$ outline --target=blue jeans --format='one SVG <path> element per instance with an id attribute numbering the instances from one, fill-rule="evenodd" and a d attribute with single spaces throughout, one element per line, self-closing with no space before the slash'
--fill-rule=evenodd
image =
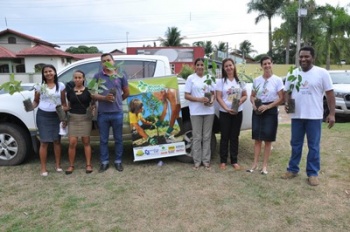
<path id="1" fill-rule="evenodd" d="M 115 147 L 114 146 L 115 152 L 115 163 L 122 163 L 123 145 L 122 135 L 123 119 L 123 112 L 113 112 L 111 113 L 99 113 L 97 120 L 99 128 L 100 138 L 100 158 L 101 164 L 109 164 L 109 151 L 108 147 L 109 133 L 110 127 L 112 127 L 113 134 Z"/>
<path id="2" fill-rule="evenodd" d="M 318 176 L 318 172 L 320 169 L 320 148 L 321 128 L 322 120 L 298 119 L 292 119 L 291 130 L 291 142 L 292 152 L 287 170 L 290 172 L 297 173 L 299 172 L 299 165 L 301 158 L 304 139 L 306 133 L 308 146 L 307 163 L 306 170 L 307 176 Z"/>

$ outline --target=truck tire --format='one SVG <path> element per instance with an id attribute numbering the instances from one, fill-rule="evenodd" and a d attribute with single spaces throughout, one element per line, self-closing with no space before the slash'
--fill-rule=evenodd
<path id="1" fill-rule="evenodd" d="M 21 164 L 25 159 L 27 155 L 30 150 L 30 139 L 27 132 L 20 127 L 14 124 L 10 123 L 0 124 L 0 166 L 11 166 Z"/>
<path id="2" fill-rule="evenodd" d="M 187 155 L 176 156 L 176 159 L 181 162 L 186 163 L 193 163 L 193 160 L 191 152 L 192 150 L 192 129 L 191 122 L 189 121 L 185 121 L 183 125 L 184 131 L 185 131 L 183 136 L 184 138 L 185 146 Z M 213 132 L 211 139 L 211 157 L 213 157 L 215 155 L 216 151 L 217 142 L 215 134 Z"/>

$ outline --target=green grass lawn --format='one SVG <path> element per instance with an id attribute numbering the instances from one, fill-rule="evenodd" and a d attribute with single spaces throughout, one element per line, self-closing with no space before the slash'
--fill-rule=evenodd
<path id="1" fill-rule="evenodd" d="M 300 175 L 292 180 L 281 180 L 280 175 L 285 171 L 290 153 L 290 124 L 279 125 L 277 139 L 273 146 L 272 154 L 269 161 L 268 175 L 262 175 L 258 172 L 250 173 L 229 168 L 224 171 L 219 170 L 219 159 L 217 153 L 212 156 L 212 171 L 207 171 L 203 168 L 193 172 L 191 164 L 180 163 L 173 158 L 165 158 L 163 167 L 157 166 L 158 160 L 153 160 L 133 163 L 131 144 L 125 143 L 124 172 L 119 173 L 112 167 L 104 173 L 98 174 L 98 143 L 93 143 L 93 157 L 94 172 L 89 175 L 85 174 L 85 164 L 80 144 L 74 173 L 68 176 L 54 172 L 54 160 L 51 152 L 48 163 L 49 176 L 44 178 L 39 175 L 40 171 L 39 159 L 35 156 L 22 165 L 11 167 L 0 167 L 0 231 L 231 231 L 350 231 L 350 142 L 350 123 L 340 123 L 330 130 L 323 126 L 321 151 L 322 159 L 320 175 L 320 185 L 316 187 L 309 186 L 306 181 L 305 166 L 305 159 L 307 148 L 305 143 Z M 253 143 L 250 130 L 241 132 L 240 140 L 239 163 L 245 168 L 250 167 L 253 157 Z M 64 143 L 62 165 L 64 169 L 68 167 L 67 152 L 67 144 Z"/>

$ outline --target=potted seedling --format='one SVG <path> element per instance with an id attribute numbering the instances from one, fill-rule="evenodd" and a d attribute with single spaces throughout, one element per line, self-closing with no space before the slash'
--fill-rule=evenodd
<path id="1" fill-rule="evenodd" d="M 211 64 L 213 66 L 209 70 L 208 59 L 205 59 L 204 62 L 204 73 L 206 80 L 205 78 L 204 82 L 206 85 L 203 90 L 204 90 L 204 96 L 208 98 L 209 102 L 211 102 L 212 98 L 212 94 L 210 90 L 210 85 L 211 87 L 213 83 L 216 83 L 216 73 L 217 65 L 213 60 Z"/>
<path id="2" fill-rule="evenodd" d="M 21 81 L 16 81 L 15 78 L 14 73 L 10 74 L 10 81 L 6 82 L 1 85 L 0 86 L 0 90 L 2 89 L 9 93 L 11 95 L 12 95 L 17 92 L 21 94 L 24 100 L 23 102 L 25 109 L 27 112 L 32 111 L 34 110 L 32 102 L 30 98 L 28 98 L 26 99 L 24 95 L 20 92 L 24 90 L 23 89 L 21 85 Z"/>
<path id="3" fill-rule="evenodd" d="M 256 108 L 255 113 L 259 115 L 263 113 L 257 109 L 261 106 L 262 106 L 262 101 L 259 97 L 260 84 L 256 86 L 255 87 L 254 83 L 252 88 L 255 93 L 255 95 L 254 104 Z"/>
<path id="4" fill-rule="evenodd" d="M 122 71 L 122 68 L 123 62 L 122 62 L 118 64 L 114 64 L 114 65 L 109 62 L 105 62 L 104 64 L 108 70 L 115 71 L 115 74 L 110 75 L 110 79 L 112 80 L 116 78 L 122 78 L 123 76 L 121 75 Z M 110 90 L 109 88 L 109 93 L 113 95 L 115 98 L 116 94 L 116 88 L 111 88 Z"/>
<path id="5" fill-rule="evenodd" d="M 93 78 L 89 80 L 87 84 L 88 91 L 89 91 L 91 95 L 102 93 L 104 90 L 108 90 L 108 89 L 104 84 L 106 81 L 100 78 L 96 79 L 97 78 Z M 89 106 L 86 111 L 87 112 L 87 116 L 89 119 L 96 120 L 97 114 L 93 115 L 92 111 L 91 106 Z"/>
<path id="6" fill-rule="evenodd" d="M 231 109 L 232 109 L 234 113 L 238 113 L 238 111 L 240 100 L 242 93 L 242 89 L 240 88 L 234 88 L 233 91 L 232 102 Z"/>
<path id="7" fill-rule="evenodd" d="M 287 113 L 295 113 L 295 99 L 292 98 L 292 93 L 294 89 L 295 88 L 297 92 L 299 92 L 302 80 L 302 76 L 301 76 L 298 71 L 296 76 L 293 72 L 294 70 L 293 66 L 292 65 L 289 69 L 287 80 L 289 83 L 290 81 L 289 90 L 288 88 L 287 93 L 289 96 L 286 105 L 288 108 Z"/>

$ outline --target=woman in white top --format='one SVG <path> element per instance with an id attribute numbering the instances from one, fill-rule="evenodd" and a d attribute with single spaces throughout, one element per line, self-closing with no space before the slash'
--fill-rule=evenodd
<path id="1" fill-rule="evenodd" d="M 240 166 L 237 158 L 238 154 L 239 138 L 240 130 L 242 122 L 243 116 L 242 112 L 243 108 L 242 104 L 246 101 L 247 97 L 246 89 L 244 83 L 239 81 L 236 68 L 234 62 L 231 58 L 223 59 L 222 66 L 222 79 L 218 80 L 216 87 L 216 99 L 220 106 L 220 128 L 221 132 L 220 151 L 220 169 L 222 170 L 226 169 L 226 165 L 228 156 L 228 146 L 230 149 L 230 159 L 232 167 L 236 170 L 240 170 Z M 237 102 L 239 106 L 237 110 L 232 108 L 233 101 Z"/>
<path id="2" fill-rule="evenodd" d="M 46 167 L 47 157 L 47 153 L 48 145 L 51 141 L 53 143 L 55 158 L 56 165 L 55 170 L 58 172 L 63 172 L 62 168 L 60 167 L 61 153 L 61 145 L 59 132 L 60 122 L 58 115 L 56 112 L 56 106 L 59 105 L 66 106 L 65 87 L 64 83 L 58 82 L 56 68 L 52 65 L 45 65 L 42 69 L 42 84 L 35 86 L 35 95 L 33 103 L 34 108 L 38 107 L 36 121 L 39 132 L 40 142 L 40 146 L 39 153 L 41 165 L 41 176 L 48 176 L 48 172 Z"/>
<path id="3" fill-rule="evenodd" d="M 252 137 L 255 141 L 254 148 L 254 160 L 251 169 L 247 170 L 247 172 L 252 172 L 257 169 L 259 157 L 263 140 L 265 144 L 264 149 L 264 156 L 261 174 L 267 174 L 267 165 L 268 159 L 271 153 L 271 143 L 276 140 L 278 121 L 278 106 L 283 102 L 283 84 L 282 79 L 272 73 L 272 59 L 267 56 L 261 57 L 260 63 L 263 70 L 263 74 L 255 79 L 253 83 L 253 88 L 250 99 L 253 106 L 252 125 Z M 257 107 L 255 104 L 258 97 L 261 101 L 262 105 Z"/>
<path id="4" fill-rule="evenodd" d="M 210 144 L 212 132 L 212 127 L 215 113 L 213 104 L 214 100 L 214 91 L 215 87 L 213 82 L 210 86 L 205 83 L 206 77 L 204 74 L 204 58 L 197 58 L 194 63 L 195 67 L 195 73 L 189 76 L 186 81 L 185 88 L 185 99 L 189 100 L 189 107 L 191 118 L 193 139 L 192 148 L 192 154 L 194 161 L 194 165 L 193 169 L 197 171 L 200 166 L 202 162 L 207 170 L 210 170 L 210 163 L 211 153 Z M 210 100 L 203 95 L 209 92 L 213 94 Z"/>

